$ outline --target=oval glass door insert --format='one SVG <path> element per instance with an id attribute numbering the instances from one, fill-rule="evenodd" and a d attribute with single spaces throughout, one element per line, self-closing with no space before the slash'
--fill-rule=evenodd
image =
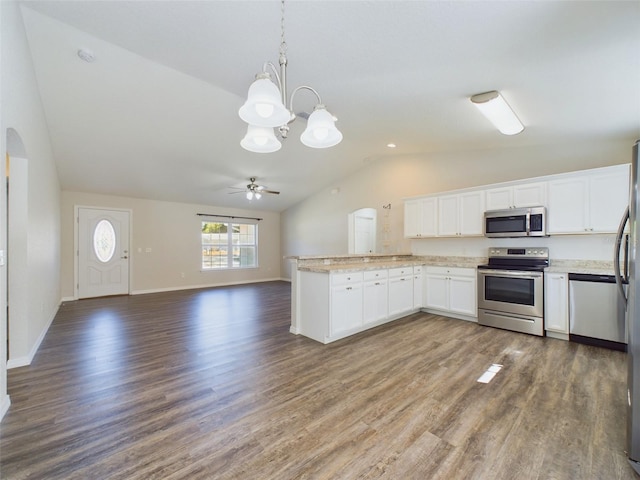
<path id="1" fill-rule="evenodd" d="M 109 220 L 103 219 L 96 226 L 94 230 L 93 239 L 94 252 L 99 261 L 106 263 L 112 259 L 115 252 L 116 242 L 116 237 L 115 230 L 112 224 Z"/>

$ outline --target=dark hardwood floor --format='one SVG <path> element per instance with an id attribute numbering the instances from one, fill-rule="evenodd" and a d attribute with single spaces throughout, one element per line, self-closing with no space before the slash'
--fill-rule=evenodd
<path id="1" fill-rule="evenodd" d="M 290 333 L 290 285 L 282 281 L 252 285 L 78 301 L 62 305 L 32 365 L 8 371 L 12 405 L 0 426 L 0 477 L 4 479 L 458 479 L 636 479 L 624 456 L 626 379 L 625 353 L 504 331 L 429 314 L 417 314 L 326 346 Z M 504 366 L 491 383 L 475 382 L 493 362 Z"/>

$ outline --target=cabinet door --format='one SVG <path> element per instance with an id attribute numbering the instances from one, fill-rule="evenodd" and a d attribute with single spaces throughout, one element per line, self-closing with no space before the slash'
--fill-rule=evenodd
<path id="1" fill-rule="evenodd" d="M 494 210 L 501 209 L 512 208 L 513 204 L 513 191 L 511 187 L 499 187 L 486 190 L 486 210 Z"/>
<path id="2" fill-rule="evenodd" d="M 589 188 L 589 202 L 590 206 L 589 215 L 589 231 L 604 233 L 616 232 L 625 209 L 629 203 L 629 172 L 628 167 L 624 166 L 622 168 L 610 173 L 595 175 L 591 176 Z"/>
<path id="3" fill-rule="evenodd" d="M 453 312 L 469 315 L 475 317 L 477 316 L 477 310 L 476 306 L 477 302 L 476 277 L 450 277 L 449 284 L 449 309 Z"/>
<path id="4" fill-rule="evenodd" d="M 357 328 L 362 326 L 363 316 L 363 296 L 362 284 L 360 284 L 332 287 L 331 305 L 330 334 L 332 336 L 339 333 Z"/>
<path id="5" fill-rule="evenodd" d="M 459 234 L 469 236 L 483 234 L 483 216 L 485 209 L 484 200 L 485 196 L 483 191 L 464 193 L 459 196 Z"/>
<path id="6" fill-rule="evenodd" d="M 588 178 L 585 176 L 576 178 L 557 180 L 549 182 L 548 189 L 548 199 L 549 203 L 548 212 L 548 229 L 550 234 L 559 233 L 584 233 L 587 228 L 588 186 Z"/>
<path id="7" fill-rule="evenodd" d="M 388 315 L 388 287 L 387 280 L 376 280 L 378 281 L 367 282 L 364 286 L 363 317 L 363 323 L 366 324 L 372 323 L 384 320 Z"/>
<path id="8" fill-rule="evenodd" d="M 459 233 L 458 224 L 458 195 L 451 195 L 447 196 L 443 196 L 439 197 L 438 206 L 438 235 L 443 236 L 455 236 Z"/>
<path id="9" fill-rule="evenodd" d="M 557 273 L 546 273 L 544 281 L 545 311 L 544 324 L 545 322 L 545 329 L 561 333 L 568 333 L 569 314 L 568 309 L 568 275 Z"/>
<path id="10" fill-rule="evenodd" d="M 389 280 L 389 316 L 394 316 L 411 311 L 413 308 L 413 279 L 411 274 L 406 276 L 391 278 Z"/>
<path id="11" fill-rule="evenodd" d="M 417 273 L 414 273 L 413 280 L 413 309 L 416 310 L 422 308 L 423 304 L 423 277 L 421 272 Z"/>
<path id="12" fill-rule="evenodd" d="M 547 205 L 546 190 L 547 185 L 546 182 L 537 182 L 521 185 L 517 185 L 513 187 L 513 198 L 514 206 L 518 208 L 519 207 L 545 206 Z"/>
<path id="13" fill-rule="evenodd" d="M 421 205 L 419 200 L 413 200 L 409 201 L 406 201 L 404 205 L 404 237 L 418 237 L 422 229 L 421 222 Z"/>
<path id="14" fill-rule="evenodd" d="M 442 310 L 446 310 L 449 308 L 448 295 L 448 281 L 445 275 L 427 273 L 425 276 L 425 284 L 424 289 L 425 297 L 424 299 L 425 307 Z"/>
<path id="15" fill-rule="evenodd" d="M 420 221 L 421 225 L 420 236 L 432 237 L 437 235 L 438 201 L 436 197 L 422 199 L 420 202 Z"/>

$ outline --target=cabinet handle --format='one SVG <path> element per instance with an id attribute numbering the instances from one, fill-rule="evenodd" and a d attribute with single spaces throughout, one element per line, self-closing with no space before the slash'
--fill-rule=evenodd
<path id="1" fill-rule="evenodd" d="M 347 287 L 346 290 L 352 290 L 352 287 Z"/>
<path id="2" fill-rule="evenodd" d="M 376 287 L 377 286 L 381 284 L 378 282 L 375 283 Z"/>

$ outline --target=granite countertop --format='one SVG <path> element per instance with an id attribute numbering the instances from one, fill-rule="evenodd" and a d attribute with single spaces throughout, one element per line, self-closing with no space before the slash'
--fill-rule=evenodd
<path id="1" fill-rule="evenodd" d="M 419 266 L 436 266 L 466 268 L 476 268 L 478 264 L 486 263 L 486 258 L 478 257 L 451 257 L 407 256 L 407 258 L 399 258 L 395 260 L 374 260 L 366 261 L 362 259 L 353 262 L 347 261 L 342 261 L 330 264 L 312 263 L 298 266 L 298 271 L 304 271 L 320 273 L 342 272 L 345 273 L 371 270 L 395 268 Z M 326 257 L 316 257 L 321 259 Z"/>
<path id="2" fill-rule="evenodd" d="M 321 273 L 341 272 L 346 273 L 362 271 L 406 267 L 411 267 L 425 264 L 420 260 L 397 260 L 395 261 L 383 261 L 369 262 L 347 263 L 338 263 L 327 265 L 319 264 L 302 266 L 298 267 L 298 271 L 303 271 Z"/>
<path id="3" fill-rule="evenodd" d="M 614 269 L 613 262 L 607 261 L 577 260 L 551 260 L 550 265 L 545 271 L 549 273 L 582 273 L 587 274 L 610 275 L 614 275 Z"/>

